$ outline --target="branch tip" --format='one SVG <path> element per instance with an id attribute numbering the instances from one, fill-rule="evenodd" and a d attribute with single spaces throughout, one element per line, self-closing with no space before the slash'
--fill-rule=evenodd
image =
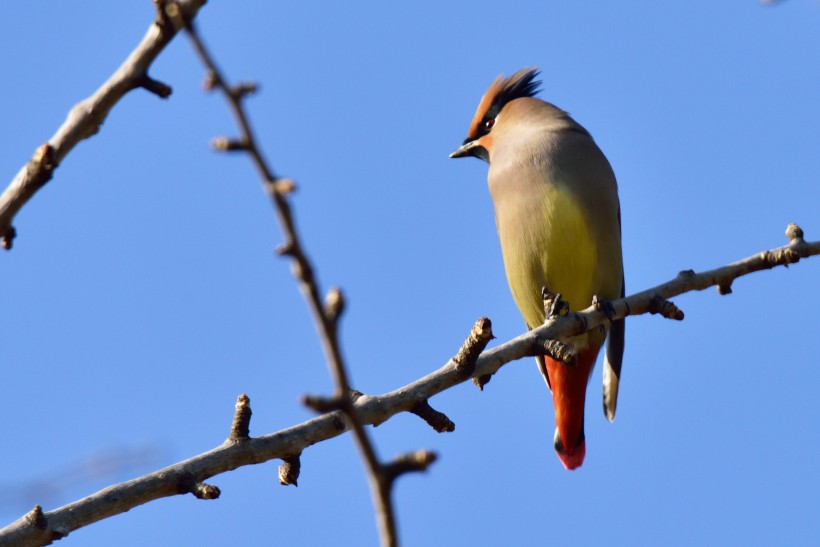
<path id="1" fill-rule="evenodd" d="M 172 93 L 172 88 L 168 85 L 160 81 L 153 79 L 146 74 L 141 77 L 138 83 L 139 86 L 163 99 L 168 98 Z"/>
<path id="2" fill-rule="evenodd" d="M 436 431 L 440 433 L 445 432 L 451 432 L 455 430 L 455 424 L 443 413 L 432 408 L 427 400 L 421 400 L 414 404 L 410 411 L 422 419 Z"/>
<path id="3" fill-rule="evenodd" d="M 10 225 L 5 228 L 4 232 L 0 236 L 0 246 L 5 250 L 11 250 L 13 246 L 13 241 L 16 236 L 16 229 Z"/>
<path id="4" fill-rule="evenodd" d="M 486 317 L 481 317 L 475 323 L 467 337 L 458 352 L 453 358 L 456 370 L 465 378 L 470 377 L 474 373 L 478 358 L 481 353 L 486 347 L 490 340 L 494 338 L 492 331 L 492 324 L 490 319 Z"/>
<path id="5" fill-rule="evenodd" d="M 437 456 L 435 452 L 427 450 L 419 450 L 414 452 L 403 454 L 397 457 L 392 461 L 382 467 L 382 471 L 390 483 L 394 482 L 401 475 L 411 472 L 415 472 L 426 471 L 432 463 L 436 462 Z"/>
<path id="6" fill-rule="evenodd" d="M 294 242 L 290 241 L 279 245 L 275 248 L 275 253 L 280 256 L 293 256 L 295 252 L 295 247 Z"/>
<path id="7" fill-rule="evenodd" d="M 804 234 L 802 229 L 797 225 L 791 222 L 787 227 L 787 228 L 785 233 L 791 244 L 796 244 L 804 242 Z"/>
<path id="8" fill-rule="evenodd" d="M 251 81 L 248 82 L 241 82 L 233 86 L 229 90 L 232 96 L 238 99 L 241 99 L 249 95 L 256 93 L 259 89 L 258 83 Z"/>
<path id="9" fill-rule="evenodd" d="M 244 441 L 249 439 L 249 426 L 252 413 L 249 397 L 244 393 L 238 396 L 235 408 L 235 412 L 230 432 L 230 441 Z"/>
<path id="10" fill-rule="evenodd" d="M 300 456 L 298 453 L 297 455 L 282 457 L 283 464 L 278 467 L 278 480 L 281 485 L 291 485 L 298 487 L 297 481 L 299 476 L 301 467 Z"/>
<path id="11" fill-rule="evenodd" d="M 212 91 L 219 85 L 219 81 L 217 73 L 214 70 L 208 69 L 203 80 L 202 86 L 204 91 L 208 92 Z"/>
<path id="12" fill-rule="evenodd" d="M 192 22 L 187 19 L 180 6 L 174 0 L 160 0 L 160 3 L 167 18 L 173 25 L 176 31 L 183 28 L 191 30 Z"/>
<path id="13" fill-rule="evenodd" d="M 216 486 L 201 482 L 196 482 L 191 489 L 191 493 L 198 499 L 206 500 L 217 499 L 221 494 L 220 489 Z"/>
<path id="14" fill-rule="evenodd" d="M 308 394 L 303 396 L 301 401 L 303 405 L 318 413 L 325 413 L 343 409 L 345 405 L 344 398 L 336 396 L 327 397 L 318 395 Z"/>
<path id="15" fill-rule="evenodd" d="M 475 377 L 473 377 L 472 381 L 482 392 L 485 385 L 490 382 L 491 378 L 492 378 L 492 374 L 486 374 Z"/>
<path id="16" fill-rule="evenodd" d="M 242 139 L 233 139 L 226 137 L 217 137 L 212 139 L 210 145 L 212 149 L 222 152 L 235 151 L 247 151 L 249 147 L 248 143 Z"/>
<path id="17" fill-rule="evenodd" d="M 169 0 L 152 0 L 157 16 L 155 23 L 161 30 L 165 34 L 174 27 L 166 11 L 166 5 Z"/>
<path id="18" fill-rule="evenodd" d="M 278 179 L 271 182 L 268 182 L 268 186 L 271 191 L 279 195 L 284 196 L 293 193 L 296 189 L 296 183 L 293 179 L 285 178 L 281 178 L 283 179 Z"/>
<path id="19" fill-rule="evenodd" d="M 679 320 L 683 320 L 685 316 L 683 312 L 672 302 L 656 294 L 650 301 L 648 310 L 650 314 L 658 314 L 668 319 Z"/>
<path id="20" fill-rule="evenodd" d="M 336 322 L 341 314 L 343 313 L 345 306 L 345 300 L 344 295 L 340 287 L 336 286 L 330 288 L 325 299 L 324 310 L 325 317 L 332 322 Z"/>

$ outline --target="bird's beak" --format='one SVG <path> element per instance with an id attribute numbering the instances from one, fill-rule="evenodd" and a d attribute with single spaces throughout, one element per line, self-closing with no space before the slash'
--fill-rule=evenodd
<path id="1" fill-rule="evenodd" d="M 487 156 L 486 149 L 476 140 L 467 141 L 455 150 L 448 156 L 451 158 L 458 158 L 472 156 L 483 159 Z"/>

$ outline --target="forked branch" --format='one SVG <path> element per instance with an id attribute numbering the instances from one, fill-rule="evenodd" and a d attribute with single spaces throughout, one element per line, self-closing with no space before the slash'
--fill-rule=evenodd
<path id="1" fill-rule="evenodd" d="M 280 481 L 295 483 L 294 468 L 302 451 L 311 445 L 341 435 L 351 426 L 335 411 L 277 432 L 237 442 L 231 438 L 212 450 L 134 480 L 115 485 L 53 511 L 43 512 L 39 506 L 0 531 L 0 546 L 46 545 L 76 529 L 159 498 L 192 492 L 196 485 L 216 475 L 247 465 L 260 463 L 279 458 L 286 462 L 279 474 Z M 723 284 L 753 272 L 793 264 L 800 259 L 820 254 L 820 241 L 806 242 L 797 226 L 790 225 L 788 232 L 791 238 L 789 245 L 762 252 L 724 267 L 698 273 L 688 271 L 667 282 L 642 292 L 611 302 L 614 314 L 611 318 L 594 306 L 555 320 L 484 352 L 478 357 L 472 378 L 492 376 L 506 363 L 541 352 L 545 340 L 555 340 L 578 334 L 582 328 L 591 329 L 611 319 L 632 315 L 651 313 L 652 303 L 658 297 L 665 300 L 689 292 Z M 467 380 L 460 364 L 451 359 L 439 369 L 394 391 L 378 396 L 359 395 L 352 405 L 361 424 L 380 424 L 402 412 L 418 412 L 418 404 Z M 250 414 L 245 401 L 237 403 L 237 412 Z M 476 323 L 483 331 L 483 319 Z M 243 420 L 235 417 L 234 423 Z M 407 465 L 406 461 L 395 465 Z"/>

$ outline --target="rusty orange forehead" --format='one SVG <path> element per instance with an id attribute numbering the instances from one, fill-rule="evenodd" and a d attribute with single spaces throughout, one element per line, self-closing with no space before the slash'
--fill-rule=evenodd
<path id="1" fill-rule="evenodd" d="M 495 117 L 505 104 L 514 99 L 522 97 L 532 96 L 536 93 L 540 82 L 534 80 L 539 71 L 534 67 L 526 67 L 507 78 L 500 74 L 491 84 L 482 97 L 469 128 L 467 141 L 479 138 L 483 133 L 483 123 L 487 117 Z"/>
<path id="2" fill-rule="evenodd" d="M 480 130 L 484 116 L 489 110 L 501 90 L 505 80 L 504 75 L 499 75 L 491 84 L 482 97 L 468 131 L 468 139 L 472 140 L 479 137 L 481 132 Z"/>

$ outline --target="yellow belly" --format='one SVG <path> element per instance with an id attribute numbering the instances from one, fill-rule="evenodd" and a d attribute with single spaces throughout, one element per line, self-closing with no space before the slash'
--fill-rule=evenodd
<path id="1" fill-rule="evenodd" d="M 588 222 L 581 209 L 570 194 L 551 188 L 539 203 L 529 203 L 517 211 L 532 217 L 511 219 L 497 218 L 508 281 L 515 301 L 529 326 L 534 327 L 542 324 L 545 318 L 540 288 L 547 287 L 552 293 L 560 293 L 572 310 L 582 309 L 590 305 L 593 295 L 613 297 L 618 295 L 601 294 L 611 292 L 605 287 L 597 287 L 598 250 Z"/>

